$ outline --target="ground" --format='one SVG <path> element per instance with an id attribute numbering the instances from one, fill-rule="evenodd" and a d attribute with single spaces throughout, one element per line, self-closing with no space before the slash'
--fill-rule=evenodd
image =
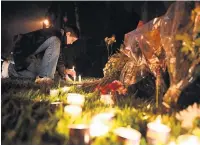
<path id="1" fill-rule="evenodd" d="M 42 145 L 49 144 L 53 145 L 64 144 L 69 144 L 69 132 L 68 125 L 81 123 L 88 124 L 90 123 L 92 116 L 99 113 L 114 110 L 115 114 L 115 117 L 110 125 L 111 129 L 106 135 L 97 138 L 93 138 L 93 143 L 98 145 L 102 144 L 107 145 L 116 144 L 116 137 L 113 133 L 113 129 L 121 126 L 126 127 L 130 127 L 137 130 L 142 134 L 141 145 L 146 145 L 146 139 L 147 123 L 153 121 L 158 115 L 162 114 L 162 122 L 171 127 L 171 134 L 170 139 L 177 138 L 180 134 L 187 133 L 187 131 L 181 128 L 181 123 L 175 118 L 176 110 L 172 111 L 171 114 L 164 114 L 160 112 L 155 112 L 154 98 L 146 99 L 136 98 L 133 93 L 123 96 L 119 96 L 119 97 L 113 106 L 106 105 L 100 101 L 100 96 L 98 91 L 91 92 L 87 93 L 79 87 L 71 85 L 69 92 L 75 92 L 84 95 L 86 98 L 83 108 L 82 114 L 76 118 L 74 118 L 64 112 L 63 108 L 66 104 L 66 97 L 67 93 L 61 92 L 56 96 L 46 95 L 39 91 L 40 87 L 35 84 L 32 80 L 6 79 L 1 81 L 1 108 L 2 136 L 2 144 L 29 145 L 27 144 Z M 64 105 L 57 108 L 49 104 L 56 101 L 62 101 Z M 58 83 L 53 86 L 54 89 L 60 89 L 64 86 L 62 83 Z M 84 79 L 83 81 L 88 81 L 88 79 Z M 91 81 L 95 79 L 90 79 Z"/>

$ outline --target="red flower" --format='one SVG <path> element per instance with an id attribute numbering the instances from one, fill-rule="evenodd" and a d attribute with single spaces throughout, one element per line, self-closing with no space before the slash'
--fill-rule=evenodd
<path id="1" fill-rule="evenodd" d="M 118 89 L 122 86 L 121 82 L 117 81 L 113 81 L 113 82 L 109 84 L 110 91 L 114 92 L 118 90 L 116 89 Z"/>
<path id="2" fill-rule="evenodd" d="M 94 89 L 97 90 L 98 90 L 102 93 L 100 94 L 105 94 L 118 92 L 120 94 L 125 94 L 126 92 L 126 88 L 124 88 L 123 84 L 119 81 L 116 80 L 111 83 L 107 84 L 104 86 L 98 86 Z"/>

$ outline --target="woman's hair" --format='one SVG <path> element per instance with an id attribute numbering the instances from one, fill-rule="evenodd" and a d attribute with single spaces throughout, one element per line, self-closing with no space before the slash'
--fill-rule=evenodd
<path id="1" fill-rule="evenodd" d="M 77 27 L 72 25 L 70 25 L 64 28 L 65 32 L 65 33 L 70 32 L 71 34 L 71 36 L 79 38 L 79 31 Z"/>

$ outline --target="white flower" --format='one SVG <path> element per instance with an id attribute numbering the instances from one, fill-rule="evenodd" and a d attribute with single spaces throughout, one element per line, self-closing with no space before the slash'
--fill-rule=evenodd
<path id="1" fill-rule="evenodd" d="M 180 112 L 176 114 L 176 118 L 180 121 L 181 121 L 181 126 L 184 128 L 189 129 L 193 127 L 193 123 L 195 118 L 198 117 L 200 117 L 200 106 L 196 103 L 190 106 L 186 109 L 182 111 L 180 111 Z"/>

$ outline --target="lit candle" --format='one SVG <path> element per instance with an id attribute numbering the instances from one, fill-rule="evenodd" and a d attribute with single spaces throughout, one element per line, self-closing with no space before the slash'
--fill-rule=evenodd
<path id="1" fill-rule="evenodd" d="M 100 121 L 95 121 L 91 123 L 90 128 L 90 136 L 95 137 L 101 136 L 106 134 L 107 133 L 108 133 L 110 127 L 107 125 L 106 125 Z"/>
<path id="2" fill-rule="evenodd" d="M 72 105 L 68 105 L 64 107 L 64 112 L 70 115 L 71 116 L 75 117 L 80 116 L 82 112 L 82 108 L 80 106 Z"/>
<path id="3" fill-rule="evenodd" d="M 138 131 L 134 129 L 130 128 L 127 128 L 121 127 L 116 129 L 115 130 L 114 132 L 117 136 L 119 141 L 123 143 L 121 144 L 128 145 L 139 145 L 140 143 L 141 133 Z"/>
<path id="4" fill-rule="evenodd" d="M 82 80 L 81 79 L 81 75 L 78 76 L 79 80 L 79 82 L 80 84 Z"/>
<path id="5" fill-rule="evenodd" d="M 73 65 L 72 70 L 75 71 L 75 67 Z M 76 80 L 76 76 L 72 77 L 74 78 L 74 83 Z"/>
<path id="6" fill-rule="evenodd" d="M 200 145 L 200 140 L 197 136 L 187 134 L 179 136 L 177 140 L 178 144 L 179 145 Z"/>
<path id="7" fill-rule="evenodd" d="M 74 77 L 74 83 L 76 80 L 76 74 Z"/>
<path id="8" fill-rule="evenodd" d="M 149 144 L 149 145 L 162 144 L 166 144 L 168 140 L 170 131 L 172 130 L 167 126 L 161 123 L 161 118 L 159 115 L 156 120 L 156 121 L 148 123 L 147 126 L 148 130 L 147 131 L 147 140 Z"/>
<path id="9" fill-rule="evenodd" d="M 59 95 L 59 90 L 53 89 L 54 90 L 50 90 L 50 96 L 53 96 L 54 97 Z"/>
<path id="10" fill-rule="evenodd" d="M 71 125 L 67 128 L 69 128 L 69 144 L 72 145 L 89 145 L 90 141 L 89 126 L 84 124 L 73 124 L 75 125 Z"/>
<path id="11" fill-rule="evenodd" d="M 66 87 L 66 86 L 62 88 L 61 89 L 63 93 L 64 91 L 64 93 L 69 91 L 70 89 L 70 87 Z"/>
<path id="12" fill-rule="evenodd" d="M 68 93 L 67 98 L 67 103 L 68 103 L 72 105 L 76 105 L 83 106 L 85 99 L 85 97 L 83 95 L 74 93 Z"/>
<path id="13" fill-rule="evenodd" d="M 110 121 L 114 118 L 115 114 L 111 112 L 106 112 L 104 113 L 100 113 L 94 116 L 92 119 L 93 122 L 98 121 L 100 121 L 106 123 Z"/>
<path id="14" fill-rule="evenodd" d="M 114 103 L 113 98 L 112 100 L 112 95 L 110 94 L 103 94 L 105 95 L 101 95 L 100 101 L 104 103 L 105 104 L 109 105 L 113 105 Z"/>

